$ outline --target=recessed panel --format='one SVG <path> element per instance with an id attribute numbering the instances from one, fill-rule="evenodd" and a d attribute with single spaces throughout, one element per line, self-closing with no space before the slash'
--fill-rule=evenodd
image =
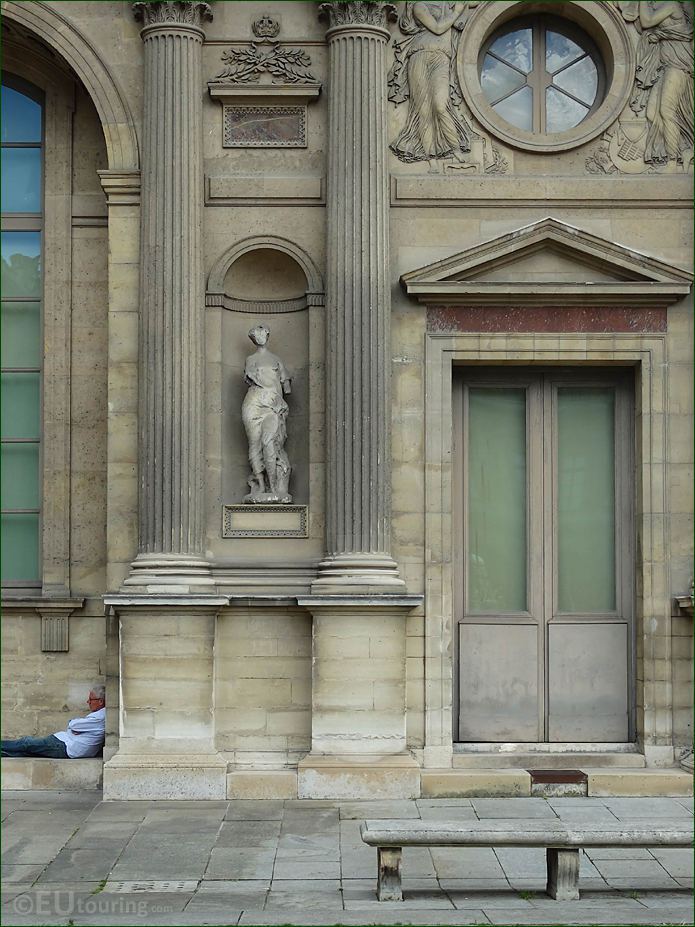
<path id="1" fill-rule="evenodd" d="M 548 630 L 549 677 L 549 741 L 572 742 L 619 742 L 628 740 L 628 644 L 627 625 L 615 623 L 550 623 Z"/>
<path id="2" fill-rule="evenodd" d="M 535 741 L 539 739 L 538 673 L 537 654 L 538 630 L 536 625 L 472 624 L 464 623 L 459 625 L 460 643 L 460 706 L 459 739 L 463 741 L 505 742 L 512 741 Z"/>

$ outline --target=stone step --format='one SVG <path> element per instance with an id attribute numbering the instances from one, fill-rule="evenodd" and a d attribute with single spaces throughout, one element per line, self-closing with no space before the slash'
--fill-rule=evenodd
<path id="1" fill-rule="evenodd" d="M 530 770 L 535 769 L 574 769 L 590 766 L 594 768 L 614 767 L 625 768 L 645 768 L 645 760 L 642 754 L 635 752 L 609 752 L 597 753 L 584 751 L 571 753 L 541 752 L 510 753 L 488 752 L 454 753 L 452 766 L 456 769 L 498 769 L 509 768 Z"/>
<path id="2" fill-rule="evenodd" d="M 587 792 L 589 796 L 693 796 L 693 775 L 680 768 L 618 769 L 611 769 L 584 767 L 583 771 L 587 774 Z"/>
<path id="3" fill-rule="evenodd" d="M 102 788 L 103 762 L 102 757 L 79 759 L 57 759 L 33 757 L 1 757 L 2 789 L 7 790 L 95 790 Z"/>

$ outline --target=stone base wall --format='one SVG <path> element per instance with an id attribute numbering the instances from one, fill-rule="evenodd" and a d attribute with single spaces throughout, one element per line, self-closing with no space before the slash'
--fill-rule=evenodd
<path id="1" fill-rule="evenodd" d="M 273 606 L 223 611 L 218 617 L 215 651 L 215 727 L 216 747 L 238 766 L 282 766 L 288 764 L 294 765 L 311 747 L 311 616 L 304 610 Z"/>

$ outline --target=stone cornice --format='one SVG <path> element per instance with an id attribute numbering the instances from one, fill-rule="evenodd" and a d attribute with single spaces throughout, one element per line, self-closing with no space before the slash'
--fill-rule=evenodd
<path id="1" fill-rule="evenodd" d="M 183 25 L 201 28 L 204 21 L 211 21 L 213 16 L 210 4 L 199 0 L 148 0 L 148 2 L 139 2 L 133 3 L 133 13 L 137 21 L 142 21 L 144 27 L 160 25 Z"/>
<path id="2" fill-rule="evenodd" d="M 396 8 L 392 3 L 379 2 L 375 0 L 354 0 L 354 2 L 324 2 L 319 5 L 319 18 L 327 22 L 329 29 L 348 26 L 374 26 L 386 29 L 389 21 L 394 21 L 398 18 Z"/>

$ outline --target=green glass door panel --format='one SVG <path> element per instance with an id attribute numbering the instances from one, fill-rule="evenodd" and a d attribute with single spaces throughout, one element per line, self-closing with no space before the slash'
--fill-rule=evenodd
<path id="1" fill-rule="evenodd" d="M 3 444 L 0 470 L 2 491 L 2 505 L 4 509 L 39 509 L 40 505 L 39 492 L 39 444 L 20 443 L 16 444 Z"/>
<path id="2" fill-rule="evenodd" d="M 14 302 L 2 301 L 2 329 L 0 342 L 2 361 L 2 367 L 40 367 L 42 362 L 41 327 L 40 304 L 36 302 Z"/>
<path id="3" fill-rule="evenodd" d="M 29 582 L 39 580 L 39 514 L 11 514 L 3 513 L 1 519 L 0 544 L 1 548 L 2 580 L 8 582 L 24 581 Z"/>
<path id="4" fill-rule="evenodd" d="M 37 231 L 9 231 L 1 233 L 1 252 L 2 260 L 1 291 L 3 297 L 19 296 L 41 298 L 41 264 L 40 255 L 41 233 Z"/>
<path id="5" fill-rule="evenodd" d="M 527 611 L 527 474 L 526 431 L 526 389 L 520 388 L 471 387 L 468 393 L 468 489 L 467 493 L 468 577 L 468 607 L 470 611 L 491 613 Z"/>
<path id="6" fill-rule="evenodd" d="M 558 610 L 562 613 L 603 613 L 615 611 L 616 605 L 615 523 L 615 396 L 613 388 L 558 388 L 557 411 L 558 426 L 557 449 L 557 508 Z"/>
<path id="7" fill-rule="evenodd" d="M 38 440 L 40 436 L 40 374 L 36 372 L 3 372 L 1 376 L 2 386 L 0 400 L 3 438 L 27 439 Z"/>
<path id="8" fill-rule="evenodd" d="M 41 181 L 41 148 L 4 148 L 2 155 L 2 177 L 1 188 L 3 213 L 40 213 L 42 200 Z"/>

